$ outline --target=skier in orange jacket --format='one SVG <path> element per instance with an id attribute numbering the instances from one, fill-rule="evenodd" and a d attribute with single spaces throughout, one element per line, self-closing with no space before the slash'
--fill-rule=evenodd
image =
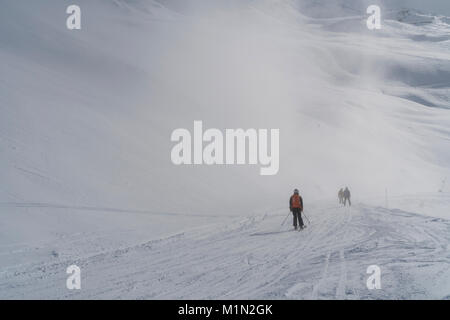
<path id="1" fill-rule="evenodd" d="M 302 219 L 301 214 L 303 210 L 303 200 L 299 193 L 298 189 L 295 189 L 293 194 L 290 198 L 289 202 L 290 210 L 293 214 L 293 224 L 296 231 L 297 229 L 297 225 L 302 229 L 304 228 L 304 224 Z M 298 225 L 297 223 L 298 220 Z"/>

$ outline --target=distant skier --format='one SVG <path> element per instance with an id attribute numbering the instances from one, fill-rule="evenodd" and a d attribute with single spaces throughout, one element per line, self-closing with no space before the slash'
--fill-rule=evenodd
<path id="1" fill-rule="evenodd" d="M 349 187 L 346 187 L 343 193 L 344 199 L 344 205 L 345 207 L 347 200 L 349 204 L 349 206 L 351 206 L 351 199 L 350 201 L 351 196 L 350 192 L 348 188 Z"/>
<path id="2" fill-rule="evenodd" d="M 343 204 L 344 192 L 343 188 L 341 188 L 338 193 L 339 204 Z"/>
<path id="3" fill-rule="evenodd" d="M 289 202 L 290 210 L 293 214 L 293 224 L 296 231 L 297 229 L 297 224 L 302 229 L 304 228 L 304 224 L 302 219 L 301 214 L 303 210 L 303 202 L 302 198 L 299 194 L 299 190 L 295 189 L 293 194 L 290 198 Z"/>

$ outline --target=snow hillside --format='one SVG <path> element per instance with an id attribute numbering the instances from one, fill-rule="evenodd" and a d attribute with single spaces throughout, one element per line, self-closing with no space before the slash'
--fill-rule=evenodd
<path id="1" fill-rule="evenodd" d="M 29 2 L 8 0 L 2 3 L 0 13 L 0 217 L 0 298 L 352 298 L 448 298 L 450 285 L 448 239 L 450 212 L 450 17 L 428 11 L 390 6 L 390 1 L 379 1 L 383 11 L 383 28 L 377 32 L 367 30 L 365 9 L 370 1 L 348 0 L 230 0 L 119 0 L 77 1 L 82 9 L 82 30 L 70 31 L 65 28 L 66 8 L 71 1 L 46 0 Z M 280 128 L 280 172 L 275 176 L 261 177 L 256 166 L 174 166 L 170 160 L 172 130 L 180 127 L 192 130 L 193 120 L 202 120 L 207 128 Z M 285 216 L 288 197 L 296 186 L 301 192 L 311 224 L 303 233 L 288 232 L 290 222 L 278 228 Z M 66 267 L 74 262 L 83 269 L 83 290 L 75 292 L 65 290 Z M 377 263 L 382 269 L 382 291 L 368 291 L 365 286 L 366 266 Z M 337 190 L 348 184 L 357 205 L 349 209 L 335 206 Z"/>
<path id="2" fill-rule="evenodd" d="M 201 1 L 81 1 L 85 17 L 82 31 L 72 32 L 61 26 L 60 12 L 65 12 L 65 2 L 47 0 L 29 4 L 7 1 L 1 13 L 0 52 L 2 60 L 0 90 L 2 160 L 0 199 L 4 202 L 30 202 L 171 212 L 193 212 L 207 214 L 214 210 L 224 214 L 261 211 L 285 201 L 286 195 L 296 185 L 310 201 L 334 197 L 337 187 L 346 184 L 363 196 L 384 194 L 386 187 L 397 195 L 418 192 L 436 192 L 449 172 L 449 82 L 450 74 L 448 25 L 418 26 L 387 20 L 379 33 L 369 33 L 365 26 L 364 11 L 359 15 L 335 17 L 339 12 L 323 6 L 322 11 L 335 14 L 330 18 L 311 18 L 293 1 L 209 1 L 208 7 Z M 170 135 L 175 128 L 192 128 L 193 120 L 202 120 L 207 127 L 226 128 L 280 128 L 280 172 L 274 177 L 260 177 L 255 166 L 174 166 L 170 160 Z M 178 201 L 172 201 L 172 194 L 178 194 Z"/>
<path id="3" fill-rule="evenodd" d="M 307 217 L 307 228 L 300 232 L 292 231 L 291 218 L 281 227 L 286 210 L 237 219 L 228 223 L 177 233 L 171 236 L 144 242 L 136 246 L 108 250 L 95 254 L 67 257 L 56 256 L 45 262 L 33 264 L 25 264 L 4 270 L 0 275 L 0 298 L 77 299 L 449 299 L 450 277 L 450 220 L 429 217 L 396 209 L 389 209 L 358 204 L 353 207 L 342 207 L 329 203 L 323 203 L 306 211 Z M 82 290 L 69 291 L 65 287 L 66 274 L 64 269 L 73 262 L 83 270 Z M 380 266 L 382 290 L 367 290 L 366 283 L 368 276 L 365 269 L 372 264 Z M 450 196 L 440 196 L 448 208 Z M 73 238 L 69 246 L 79 245 Z"/>

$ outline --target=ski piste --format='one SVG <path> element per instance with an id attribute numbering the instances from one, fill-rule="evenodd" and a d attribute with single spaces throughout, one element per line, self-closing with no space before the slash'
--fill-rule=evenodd
<path id="1" fill-rule="evenodd" d="M 331 205 L 324 203 L 309 209 L 311 224 L 298 235 L 284 229 L 277 228 L 277 223 L 284 218 L 284 210 L 265 214 L 227 220 L 212 218 L 209 226 L 188 228 L 182 232 L 133 245 L 124 245 L 118 250 L 113 243 L 108 245 L 109 234 L 97 234 L 95 238 L 96 248 L 88 238 L 95 235 L 82 234 L 68 238 L 60 238 L 53 250 L 59 254 L 56 258 L 46 251 L 47 246 L 43 245 L 41 249 L 22 253 L 29 256 L 28 263 L 6 267 L 0 275 L 0 289 L 8 286 L 8 290 L 0 290 L 0 296 L 7 299 L 25 295 L 29 298 L 61 298 L 74 299 L 94 297 L 102 299 L 181 299 L 185 298 L 202 299 L 206 298 L 221 299 L 235 298 L 240 299 L 398 299 L 447 298 L 450 272 L 447 260 L 450 237 L 450 220 L 429 217 L 407 211 L 360 204 L 347 208 L 329 209 Z M 66 277 L 65 270 L 67 264 L 74 261 L 88 271 L 90 280 L 85 282 L 83 290 L 67 292 L 65 288 L 58 285 Z M 379 265 L 383 273 L 382 280 L 383 290 L 366 290 L 367 267 L 374 264 Z M 80 256 L 77 252 L 70 252 L 75 247 L 86 254 Z M 442 196 L 440 201 L 450 201 L 450 196 Z M 174 256 L 178 256 L 177 263 L 171 263 Z"/>

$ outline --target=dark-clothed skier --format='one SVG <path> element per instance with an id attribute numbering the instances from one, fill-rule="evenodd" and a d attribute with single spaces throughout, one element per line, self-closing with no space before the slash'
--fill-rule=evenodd
<path id="1" fill-rule="evenodd" d="M 346 204 L 348 200 L 349 206 L 351 206 L 351 199 L 350 201 L 351 196 L 350 192 L 348 188 L 347 186 L 344 191 L 344 207 Z"/>
<path id="2" fill-rule="evenodd" d="M 289 202 L 290 210 L 293 214 L 293 224 L 296 231 L 297 229 L 297 224 L 302 230 L 304 227 L 303 221 L 301 215 L 301 214 L 303 210 L 303 202 L 302 198 L 299 194 L 299 193 L 298 189 L 295 189 L 293 194 L 290 198 Z M 297 223 L 298 220 L 298 225 Z"/>
<path id="3" fill-rule="evenodd" d="M 338 193 L 339 204 L 343 204 L 344 192 L 343 188 L 341 188 Z"/>

